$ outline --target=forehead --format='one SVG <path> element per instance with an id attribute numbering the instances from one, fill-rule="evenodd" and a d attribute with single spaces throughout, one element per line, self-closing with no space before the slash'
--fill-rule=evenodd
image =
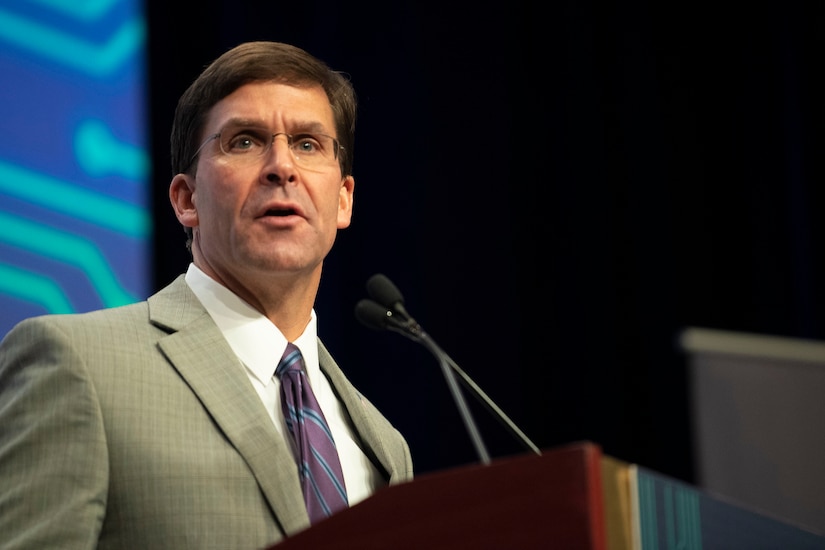
<path id="1" fill-rule="evenodd" d="M 312 126 L 328 132 L 334 132 L 334 118 L 332 109 L 325 91 L 320 85 L 310 86 L 297 86 L 268 81 L 248 83 L 242 86 L 215 104 L 208 113 L 205 128 L 207 132 L 215 131 L 230 121 L 241 121 L 265 125 L 274 130 L 287 130 L 294 126 Z"/>

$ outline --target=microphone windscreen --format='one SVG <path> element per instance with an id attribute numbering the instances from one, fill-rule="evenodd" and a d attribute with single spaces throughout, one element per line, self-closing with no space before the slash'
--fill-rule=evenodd
<path id="1" fill-rule="evenodd" d="M 383 307 L 374 301 L 363 299 L 356 304 L 355 311 L 356 318 L 364 325 L 372 329 L 379 330 L 383 330 L 387 329 L 389 319 L 388 317 L 389 313 L 386 307 Z"/>
<path id="2" fill-rule="evenodd" d="M 404 300 L 400 290 L 384 275 L 379 273 L 374 275 L 367 281 L 366 288 L 368 293 L 375 301 L 389 309 L 393 309 L 393 306 L 399 303 L 403 304 Z"/>

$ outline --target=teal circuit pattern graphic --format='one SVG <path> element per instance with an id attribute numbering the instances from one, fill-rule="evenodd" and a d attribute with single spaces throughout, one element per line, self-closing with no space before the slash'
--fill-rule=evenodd
<path id="1" fill-rule="evenodd" d="M 22 318 L 45 313 L 70 313 L 121 305 L 144 299 L 149 294 L 151 267 L 150 163 L 146 149 L 145 76 L 145 22 L 140 1 L 133 0 L 0 0 L 0 213 L 0 338 Z"/>

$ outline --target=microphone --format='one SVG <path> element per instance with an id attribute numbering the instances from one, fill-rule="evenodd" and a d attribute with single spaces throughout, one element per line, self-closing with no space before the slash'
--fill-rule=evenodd
<path id="1" fill-rule="evenodd" d="M 385 275 L 378 273 L 369 278 L 366 284 L 367 291 L 371 298 L 387 309 L 404 316 L 408 319 L 411 319 L 404 306 L 404 299 L 399 289 Z"/>
<path id="2" fill-rule="evenodd" d="M 383 307 L 377 303 L 371 300 L 362 299 L 356 304 L 355 313 L 357 319 L 363 324 L 370 328 L 377 330 L 389 330 L 392 328 L 404 330 L 406 326 L 402 320 L 386 307 Z"/>
<path id="3" fill-rule="evenodd" d="M 367 282 L 366 288 L 372 300 L 363 299 L 356 304 L 355 313 L 357 319 L 366 326 L 375 330 L 389 330 L 400 334 L 427 347 L 438 361 L 480 460 L 484 464 L 490 464 L 489 456 L 470 412 L 456 383 L 455 373 L 459 375 L 466 388 L 470 390 L 505 427 L 530 450 L 539 455 L 541 451 L 512 421 L 495 403 L 435 342 L 411 316 L 405 308 L 403 296 L 396 286 L 385 276 L 379 273 L 372 276 Z"/>
<path id="4" fill-rule="evenodd" d="M 421 327 L 407 311 L 404 305 L 404 299 L 398 288 L 385 275 L 378 273 L 369 278 L 366 285 L 367 290 L 372 300 L 361 300 L 356 306 L 356 316 L 367 316 L 366 320 L 360 317 L 361 322 L 372 328 L 380 330 L 385 329 L 394 330 L 408 336 L 411 331 L 416 338 L 420 337 Z"/>

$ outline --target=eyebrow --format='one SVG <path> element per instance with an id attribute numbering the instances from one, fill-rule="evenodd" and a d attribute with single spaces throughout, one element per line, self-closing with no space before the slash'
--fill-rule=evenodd
<path id="1" fill-rule="evenodd" d="M 330 132 L 323 124 L 317 121 L 306 120 L 304 121 L 296 121 L 288 122 L 289 133 L 302 132 L 321 134 L 326 134 Z M 251 128 L 271 130 L 261 119 L 255 119 L 234 117 L 227 120 L 221 127 L 219 131 L 223 131 L 229 128 Z"/>

